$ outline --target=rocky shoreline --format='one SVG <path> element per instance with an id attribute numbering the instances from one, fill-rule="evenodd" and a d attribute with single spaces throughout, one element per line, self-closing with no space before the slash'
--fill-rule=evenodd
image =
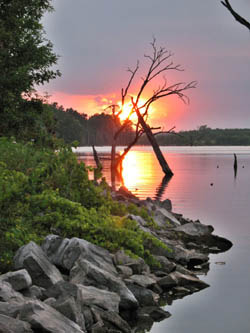
<path id="1" fill-rule="evenodd" d="M 154 257 L 156 263 L 149 267 L 142 258 L 130 258 L 122 250 L 113 254 L 102 248 L 78 238 L 64 239 L 57 235 L 48 235 L 44 241 L 41 247 L 32 242 L 20 248 L 15 255 L 14 262 L 15 271 L 0 275 L 0 333 L 44 332 L 59 333 L 79 333 L 86 332 L 95 333 L 142 332 L 150 330 L 154 322 L 168 318 L 171 314 L 160 307 L 165 304 L 170 304 L 174 300 L 199 291 L 209 286 L 197 277 L 198 274 L 205 273 L 209 270 L 209 254 L 222 252 L 227 250 L 233 245 L 230 241 L 212 234 L 214 227 L 204 225 L 199 222 L 186 219 L 181 215 L 173 213 L 170 200 L 156 201 L 149 199 L 142 201 L 138 199 L 122 187 L 118 192 L 112 193 L 113 198 L 126 204 L 133 203 L 138 206 L 144 206 L 153 219 L 153 223 L 149 223 L 140 216 L 130 214 L 129 217 L 136 222 L 141 229 L 153 235 L 163 242 L 168 248 L 155 247 L 149 244 L 148 249 Z"/>

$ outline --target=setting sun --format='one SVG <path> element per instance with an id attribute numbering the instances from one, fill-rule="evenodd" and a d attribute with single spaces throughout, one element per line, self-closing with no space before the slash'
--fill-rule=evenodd
<path id="1" fill-rule="evenodd" d="M 132 102 L 129 102 L 124 104 L 122 112 L 119 117 L 122 121 L 128 118 L 132 121 L 134 121 L 138 118 L 137 117 L 135 112 L 129 117 L 129 115 L 132 109 Z M 142 105 L 144 105 L 146 101 L 146 99 L 141 99 L 139 104 L 139 108 Z M 149 114 L 152 114 L 154 112 L 154 108 L 152 107 L 150 107 L 149 110 Z M 118 104 L 120 108 L 122 108 L 122 104 L 120 100 L 117 104 Z M 146 108 L 142 108 L 141 111 L 142 114 Z"/>

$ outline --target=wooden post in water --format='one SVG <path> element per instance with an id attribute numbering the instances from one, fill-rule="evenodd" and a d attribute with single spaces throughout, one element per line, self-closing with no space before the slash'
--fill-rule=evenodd
<path id="1" fill-rule="evenodd" d="M 99 176 L 102 170 L 102 165 L 99 158 L 98 154 L 94 146 L 95 145 L 92 145 L 93 153 L 96 165 L 96 167 L 98 168 L 94 169 L 94 180 L 98 180 L 98 178 L 101 178 Z"/>
<path id="2" fill-rule="evenodd" d="M 237 157 L 235 153 L 234 152 L 234 176 L 236 179 L 237 173 L 237 166 L 238 168 Z"/>

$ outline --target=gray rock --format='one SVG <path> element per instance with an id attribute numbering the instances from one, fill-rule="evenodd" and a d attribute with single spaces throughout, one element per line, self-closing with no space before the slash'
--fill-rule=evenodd
<path id="1" fill-rule="evenodd" d="M 0 282 L 0 301 L 3 302 L 11 302 L 9 301 L 18 302 L 23 302 L 24 300 L 24 298 L 22 294 L 18 292 L 16 292 L 8 282 Z"/>
<path id="2" fill-rule="evenodd" d="M 133 275 L 128 279 L 130 280 L 134 283 L 145 288 L 148 288 L 156 284 L 156 280 L 151 277 L 150 277 L 146 275 Z"/>
<path id="3" fill-rule="evenodd" d="M 0 281 L 4 281 L 9 283 L 11 284 L 13 289 L 17 291 L 25 289 L 31 286 L 32 282 L 31 278 L 29 274 L 26 269 L 22 269 L 14 272 L 9 272 L 0 276 Z"/>
<path id="4" fill-rule="evenodd" d="M 137 308 L 138 304 L 134 296 L 119 277 L 115 276 L 104 270 L 96 266 L 84 259 L 79 258 L 76 262 L 70 273 L 70 282 L 74 284 L 82 284 L 86 286 L 93 286 L 102 289 L 108 290 L 116 293 L 121 297 L 120 307 L 126 309 Z"/>
<path id="5" fill-rule="evenodd" d="M 78 287 L 75 285 L 66 281 L 60 281 L 53 286 L 49 288 L 44 292 L 44 296 L 47 298 L 53 298 L 57 299 L 60 298 L 71 297 L 71 296 L 77 299 L 78 291 Z"/>
<path id="6" fill-rule="evenodd" d="M 52 297 L 49 298 L 48 297 L 45 301 L 44 299 L 44 304 L 48 305 L 52 307 L 54 307 L 55 303 L 56 303 L 56 299 Z"/>
<path id="7" fill-rule="evenodd" d="M 175 231 L 180 232 L 182 232 L 189 236 L 201 237 L 210 235 L 213 231 L 214 229 L 212 226 L 208 225 L 204 225 L 198 222 L 191 222 L 183 225 L 179 226 L 175 229 Z"/>
<path id="8" fill-rule="evenodd" d="M 160 206 L 168 211 L 172 211 L 172 203 L 170 199 L 166 199 L 162 201 L 159 201 L 159 204 Z"/>
<path id="9" fill-rule="evenodd" d="M 52 307 L 56 309 L 59 312 L 72 321 L 73 321 L 79 325 L 83 330 L 86 330 L 84 317 L 81 311 L 81 307 L 79 305 L 76 301 L 74 297 L 69 297 L 65 298 L 61 298 L 53 303 L 52 302 Z"/>
<path id="10" fill-rule="evenodd" d="M 169 312 L 165 311 L 161 308 L 153 306 L 149 306 L 151 307 L 143 307 L 143 308 L 138 310 L 138 312 L 140 315 L 143 314 L 147 314 L 155 321 L 161 321 L 170 317 L 172 315 Z"/>
<path id="11" fill-rule="evenodd" d="M 70 270 L 74 265 L 76 261 L 79 257 L 86 259 L 98 267 L 113 274 L 118 274 L 114 266 L 112 261 L 112 257 L 108 251 L 102 248 L 92 244 L 85 240 L 77 238 L 67 239 L 62 239 L 61 237 L 54 235 L 50 235 L 46 237 L 46 238 L 42 246 L 43 249 L 49 258 L 52 263 L 65 269 Z"/>
<path id="12" fill-rule="evenodd" d="M 78 291 L 77 300 L 80 302 L 81 306 L 91 306 L 95 305 L 105 310 L 110 311 L 119 312 L 119 308 L 120 298 L 118 294 L 108 291 L 89 286 L 77 285 L 78 289 Z"/>
<path id="13" fill-rule="evenodd" d="M 180 225 L 180 223 L 177 219 L 172 213 L 165 209 L 161 207 L 160 208 L 156 207 L 158 208 L 154 211 L 154 213 L 153 217 L 156 224 L 161 228 L 167 228 L 176 227 Z"/>
<path id="14" fill-rule="evenodd" d="M 130 277 L 133 273 L 132 269 L 130 267 L 122 265 L 118 265 L 116 266 L 118 273 L 123 277 L 121 278 L 126 278 Z"/>
<path id="15" fill-rule="evenodd" d="M 177 286 L 177 279 L 173 276 L 169 275 L 167 276 L 166 276 L 162 278 L 161 278 L 157 281 L 160 287 L 164 289 L 164 290 L 168 290 L 176 286 Z"/>
<path id="16" fill-rule="evenodd" d="M 33 285 L 27 289 L 26 289 L 22 291 L 23 296 L 30 298 L 43 300 L 44 298 L 44 293 L 46 289 L 41 287 L 35 286 L 37 285 Z"/>
<path id="17" fill-rule="evenodd" d="M 157 302 L 159 298 L 159 296 L 149 289 L 147 289 L 138 285 L 133 284 L 131 281 L 127 280 L 126 283 L 128 287 L 133 294 L 136 298 L 138 302 L 141 307 L 148 306 L 156 305 Z"/>
<path id="18" fill-rule="evenodd" d="M 195 276 L 191 275 L 186 275 L 176 271 L 172 273 L 169 276 L 175 280 L 177 280 L 178 287 L 179 286 L 185 286 L 192 285 L 198 288 L 199 289 L 203 289 L 209 287 L 209 285 Z M 159 284 L 159 281 L 158 282 Z"/>
<path id="19" fill-rule="evenodd" d="M 22 305 L 23 304 L 19 302 L 19 303 L 12 301 L 8 302 L 0 302 L 0 314 L 15 318 L 17 317 L 20 311 L 20 309 Z"/>
<path id="20" fill-rule="evenodd" d="M 160 266 L 160 268 L 156 266 L 151 267 L 151 269 L 156 270 L 160 270 L 164 272 L 169 273 L 173 271 L 175 269 L 176 265 L 176 264 L 168 260 L 169 259 L 163 256 L 154 256 L 155 260 L 156 259 Z"/>
<path id="21" fill-rule="evenodd" d="M 50 306 L 37 300 L 30 300 L 25 303 L 22 308 L 20 314 L 20 319 L 29 323 L 34 330 L 40 330 L 41 332 L 54 333 L 83 333 L 84 331 L 75 323 L 67 318 Z"/>
<path id="22" fill-rule="evenodd" d="M 95 307 L 94 310 L 101 318 L 101 319 L 106 327 L 109 329 L 114 329 L 119 331 L 117 332 L 130 333 L 131 331 L 131 329 L 127 322 L 122 319 L 116 312 L 109 311 L 109 312 L 103 310 Z"/>
<path id="23" fill-rule="evenodd" d="M 185 248 L 180 244 L 176 244 L 174 247 L 171 243 L 171 242 L 167 241 L 167 246 L 171 247 L 172 251 L 168 252 L 167 250 L 165 254 L 167 258 L 172 259 L 176 262 L 180 263 L 181 265 L 185 265 L 194 266 L 202 264 L 206 262 L 208 262 L 209 259 L 208 254 L 204 254 L 196 251 L 197 250 L 189 250 Z"/>
<path id="24" fill-rule="evenodd" d="M 18 319 L 12 318 L 8 316 L 1 314 L 0 315 L 0 333 L 31 333 L 34 331 L 30 328 L 32 327 L 27 323 Z"/>
<path id="25" fill-rule="evenodd" d="M 137 258 L 139 259 L 132 258 L 125 254 L 123 250 L 121 250 L 116 252 L 113 259 L 116 266 L 119 265 L 126 266 L 132 269 L 134 275 L 135 274 L 140 274 L 144 272 L 146 273 L 150 273 L 150 269 L 149 267 L 142 258 Z"/>
<path id="26" fill-rule="evenodd" d="M 33 283 L 37 285 L 42 287 L 47 288 L 61 280 L 63 280 L 62 276 L 58 269 L 53 265 L 52 265 L 43 251 L 38 245 L 33 242 L 31 242 L 26 245 L 21 247 L 17 252 L 14 258 L 14 267 L 17 269 L 25 268 L 29 273 L 32 279 Z"/>

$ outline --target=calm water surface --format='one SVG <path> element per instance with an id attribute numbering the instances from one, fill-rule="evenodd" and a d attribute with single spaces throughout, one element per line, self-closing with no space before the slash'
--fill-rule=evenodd
<path id="1" fill-rule="evenodd" d="M 169 198 L 172 202 L 174 211 L 192 219 L 199 219 L 202 223 L 214 225 L 215 233 L 231 240 L 234 245 L 230 251 L 217 255 L 210 255 L 210 270 L 207 275 L 200 277 L 210 284 L 210 288 L 177 301 L 165 308 L 172 314 L 172 317 L 160 323 L 155 323 L 150 333 L 250 333 L 250 327 L 250 190 L 250 147 L 164 147 L 162 150 L 174 174 L 168 183 L 164 184 L 162 172 L 152 151 L 149 147 L 135 147 L 127 156 L 123 168 L 123 175 L 125 186 L 140 198 L 153 197 Z M 110 180 L 108 153 L 110 149 L 106 147 L 96 147 L 103 161 L 105 179 Z M 85 162 L 90 165 L 94 165 L 91 149 L 87 148 L 82 148 L 87 155 L 83 156 Z M 235 179 L 233 169 L 233 153 L 237 153 L 238 161 L 238 173 Z M 225 265 L 219 265 L 215 262 L 225 262 Z"/>

